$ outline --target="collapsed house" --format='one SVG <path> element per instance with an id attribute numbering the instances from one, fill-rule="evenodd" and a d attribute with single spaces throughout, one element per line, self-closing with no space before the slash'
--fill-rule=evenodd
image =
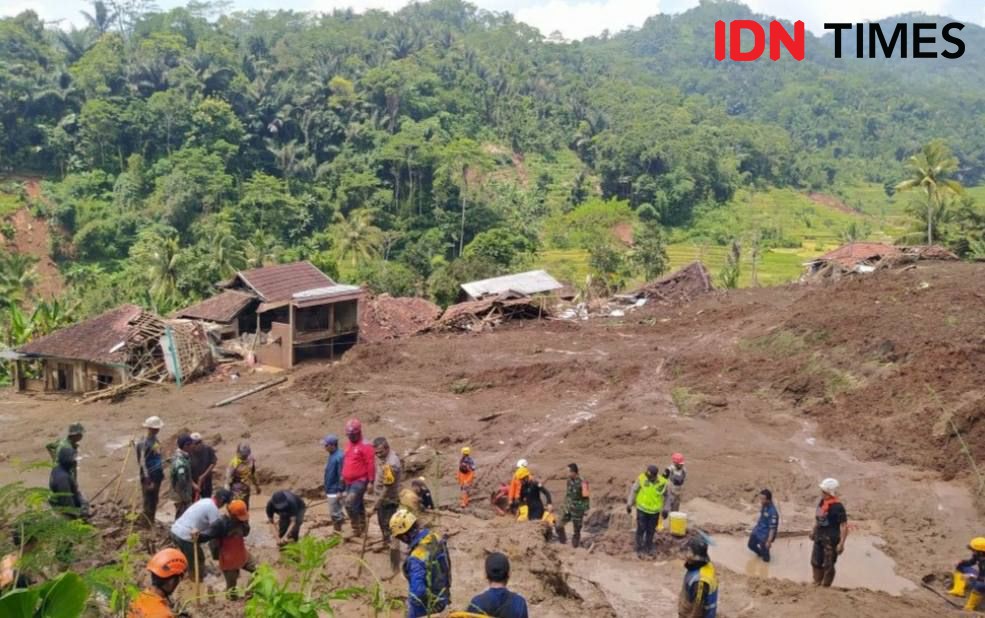
<path id="1" fill-rule="evenodd" d="M 536 270 L 465 283 L 460 286 L 463 294 L 460 300 L 475 301 L 510 293 L 522 296 L 534 296 L 562 290 L 564 286 L 544 270 Z"/>
<path id="2" fill-rule="evenodd" d="M 687 302 L 714 289 L 711 280 L 710 275 L 701 261 L 694 261 L 672 273 L 648 283 L 626 297 L 634 302 L 644 299 L 649 300 L 668 302 Z"/>
<path id="3" fill-rule="evenodd" d="M 430 328 L 430 330 L 455 330 L 479 332 L 493 328 L 505 321 L 523 319 L 539 319 L 551 317 L 552 313 L 547 306 L 548 302 L 545 298 L 533 298 L 514 292 L 505 292 L 497 296 L 474 301 L 468 301 L 449 306 Z"/>
<path id="4" fill-rule="evenodd" d="M 251 354 L 262 364 L 288 369 L 305 358 L 332 358 L 357 343 L 359 330 L 359 302 L 365 293 L 357 286 L 338 284 L 308 261 L 302 261 L 241 271 L 219 286 L 223 291 L 206 300 L 175 312 L 175 317 L 201 322 L 211 331 L 223 339 L 239 339 L 246 355 Z"/>
<path id="5" fill-rule="evenodd" d="M 84 394 L 91 398 L 117 394 L 144 383 L 157 383 L 173 380 L 181 383 L 210 369 L 212 362 L 211 350 L 204 329 L 197 325 L 166 320 L 133 304 L 126 304 L 89 319 L 58 330 L 32 341 L 17 349 L 14 356 L 15 384 L 19 390 L 30 391 Z"/>
<path id="6" fill-rule="evenodd" d="M 895 246 L 882 243 L 852 242 L 840 247 L 804 264 L 805 271 L 801 281 L 810 281 L 837 278 L 843 275 L 860 274 L 867 274 L 881 268 L 892 268 L 910 264 L 919 260 L 958 260 L 957 256 L 945 248 L 937 245 L 921 246 Z"/>

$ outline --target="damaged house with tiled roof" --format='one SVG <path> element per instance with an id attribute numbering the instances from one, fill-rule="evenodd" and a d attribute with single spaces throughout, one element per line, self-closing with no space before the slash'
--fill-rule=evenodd
<path id="1" fill-rule="evenodd" d="M 252 333 L 252 351 L 259 363 L 287 369 L 306 358 L 332 358 L 354 344 L 358 338 L 358 307 L 364 291 L 357 286 L 338 284 L 307 260 L 237 272 L 230 280 L 220 284 L 221 292 L 199 303 L 175 312 L 174 317 L 204 322 L 224 338 L 237 338 Z"/>

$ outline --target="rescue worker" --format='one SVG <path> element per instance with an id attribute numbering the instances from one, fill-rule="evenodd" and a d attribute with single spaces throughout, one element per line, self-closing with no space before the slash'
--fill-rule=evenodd
<path id="1" fill-rule="evenodd" d="M 375 507 L 379 526 L 383 540 L 383 548 L 389 548 L 391 535 L 388 522 L 400 507 L 401 465 L 400 459 L 390 446 L 386 438 L 378 437 L 373 440 L 375 459 L 375 482 L 373 488 L 373 493 L 379 493 L 379 497 Z M 399 566 L 399 554 L 394 565 L 394 570 Z"/>
<path id="2" fill-rule="evenodd" d="M 511 504 L 509 496 L 511 488 L 509 483 L 500 483 L 499 488 L 490 494 L 490 502 L 497 514 L 501 516 L 507 514 L 511 508 Z"/>
<path id="3" fill-rule="evenodd" d="M 672 462 L 670 466 L 665 470 L 664 474 L 668 479 L 661 519 L 658 524 L 658 529 L 662 530 L 670 512 L 675 512 L 680 510 L 681 501 L 683 489 L 687 474 L 684 457 L 681 453 L 673 453 L 671 458 Z"/>
<path id="4" fill-rule="evenodd" d="M 161 418 L 157 416 L 152 416 L 145 419 L 142 426 L 147 430 L 146 436 L 136 446 L 136 456 L 139 468 L 143 507 L 142 512 L 144 525 L 151 526 L 155 520 L 159 501 L 160 490 L 164 477 L 164 469 L 162 453 L 162 448 L 158 439 L 158 435 L 164 424 Z"/>
<path id="5" fill-rule="evenodd" d="M 750 535 L 748 543 L 748 548 L 767 563 L 771 561 L 770 550 L 778 532 L 779 514 L 773 502 L 771 489 L 762 489 L 759 495 L 761 508 L 759 518 L 756 525 Z"/>
<path id="6" fill-rule="evenodd" d="M 528 611 L 525 599 L 520 595 L 511 591 L 507 587 L 510 575 L 510 565 L 508 557 L 501 553 L 495 552 L 488 555 L 485 561 L 485 572 L 489 587 L 486 591 L 474 597 L 467 608 L 468 612 L 496 618 L 528 618 Z"/>
<path id="7" fill-rule="evenodd" d="M 200 433 L 191 433 L 190 459 L 192 476 L 196 492 L 196 499 L 207 497 L 211 497 L 213 490 L 213 472 L 217 462 L 217 456 L 215 450 L 209 445 L 204 443 Z"/>
<path id="8" fill-rule="evenodd" d="M 570 463 L 568 467 L 569 477 L 567 482 L 565 500 L 561 519 L 557 526 L 557 533 L 560 544 L 566 543 L 566 524 L 570 521 L 573 525 L 572 546 L 576 548 L 580 546 L 581 532 L 583 519 L 590 506 L 590 494 L 588 482 L 583 480 L 579 473 L 579 469 L 576 463 Z"/>
<path id="9" fill-rule="evenodd" d="M 226 475 L 228 488 L 235 499 L 243 500 L 249 507 L 251 494 L 250 487 L 252 486 L 257 495 L 262 494 L 256 471 L 256 460 L 252 454 L 250 445 L 246 442 L 238 444 L 237 453 L 230 462 Z"/>
<path id="10" fill-rule="evenodd" d="M 518 521 L 531 521 L 542 522 L 544 526 L 543 531 L 545 540 L 549 541 L 555 527 L 556 519 L 553 515 L 552 497 L 549 491 L 539 481 L 535 480 L 527 469 L 523 467 L 520 477 L 521 485 L 519 503 L 519 514 Z M 542 495 L 546 503 L 546 508 L 542 499 Z"/>
<path id="11" fill-rule="evenodd" d="M 685 561 L 685 572 L 682 589 L 679 596 L 678 613 L 678 618 L 715 618 L 717 612 L 718 590 L 718 582 L 715 569 L 709 558 L 707 544 L 701 537 L 693 537 L 688 544 L 688 554 Z"/>
<path id="12" fill-rule="evenodd" d="M 80 491 L 76 480 L 72 473 L 76 463 L 74 449 L 61 448 L 56 451 L 58 459 L 55 467 L 51 469 L 49 477 L 49 489 L 51 493 L 48 501 L 52 507 L 67 518 L 72 519 L 84 518 L 88 516 L 88 505 Z"/>
<path id="13" fill-rule="evenodd" d="M 471 455 L 471 451 L 470 447 L 466 446 L 461 448 L 461 456 L 456 475 L 458 483 L 460 487 L 460 505 L 463 509 L 468 506 L 470 498 L 470 491 L 475 479 L 475 463 Z"/>
<path id="14" fill-rule="evenodd" d="M 651 464 L 633 483 L 628 496 L 626 506 L 626 512 L 631 514 L 635 505 L 637 515 L 636 521 L 635 547 L 638 557 L 642 558 L 646 555 L 652 555 L 654 548 L 653 541 L 658 519 L 662 511 L 667 478 L 660 475 L 658 466 Z"/>
<path id="15" fill-rule="evenodd" d="M 509 485 L 508 496 L 511 512 L 516 513 L 519 506 L 520 492 L 522 481 L 522 475 L 529 476 L 529 466 L 526 459 L 521 459 L 517 461 L 514 473 Z"/>
<path id="16" fill-rule="evenodd" d="M 298 540 L 306 509 L 306 505 L 301 497 L 290 491 L 282 490 L 274 492 L 266 506 L 266 514 L 268 522 L 275 531 L 275 537 L 278 547 L 283 546 L 290 542 L 297 542 Z M 274 517 L 275 513 L 279 519 L 275 527 L 274 523 Z"/>
<path id="17" fill-rule="evenodd" d="M 212 558 L 217 561 L 226 583 L 226 597 L 232 600 L 238 596 L 236 591 L 240 570 L 245 570 L 251 574 L 256 570 L 256 564 L 245 545 L 245 538 L 250 531 L 248 506 L 241 500 L 232 500 L 226 507 L 227 513 L 223 516 L 198 537 L 200 542 L 209 542 Z"/>
<path id="18" fill-rule="evenodd" d="M 399 509 L 390 520 L 389 526 L 394 536 L 399 540 L 408 545 L 408 555 L 403 566 L 403 573 L 408 582 L 407 618 L 418 618 L 440 613 L 450 604 L 451 576 L 450 556 L 446 542 L 439 535 L 419 526 L 415 516 L 407 509 Z"/>
<path id="19" fill-rule="evenodd" d="M 971 589 L 968 595 L 964 609 L 976 612 L 985 592 L 985 537 L 976 537 L 970 541 L 968 547 L 972 553 L 969 559 L 963 560 L 956 565 L 953 575 L 952 587 L 947 593 L 959 597 L 964 597 L 970 582 Z"/>
<path id="20" fill-rule="evenodd" d="M 836 494 L 839 488 L 838 480 L 831 478 L 826 478 L 819 485 L 822 495 L 815 512 L 815 524 L 809 538 L 814 542 L 811 559 L 814 584 L 830 588 L 835 576 L 835 566 L 838 556 L 842 554 L 848 534 L 847 513 Z"/>
<path id="21" fill-rule="evenodd" d="M 324 489 L 331 520 L 335 531 L 341 533 L 345 517 L 343 511 L 342 498 L 344 487 L 342 481 L 342 473 L 344 454 L 338 444 L 338 436 L 331 434 L 322 439 L 322 444 L 328 454 L 324 474 Z"/>
<path id="22" fill-rule="evenodd" d="M 366 533 L 366 517 L 364 497 L 368 488 L 375 482 L 375 452 L 371 445 L 363 441 L 361 424 L 358 419 L 353 418 L 346 422 L 345 432 L 349 442 L 344 454 L 342 474 L 345 487 L 345 494 L 344 505 L 350 521 L 354 536 L 361 536 Z"/>
<path id="23" fill-rule="evenodd" d="M 429 510 L 434 510 L 435 506 L 431 492 L 426 483 L 424 477 L 418 477 L 411 482 L 411 486 L 413 491 L 417 497 L 420 510 L 424 511 Z"/>
<path id="24" fill-rule="evenodd" d="M 200 535 L 204 533 L 216 522 L 221 518 L 220 509 L 226 506 L 232 499 L 231 493 L 224 488 L 215 492 L 211 498 L 202 498 L 187 508 L 183 514 L 175 521 L 170 530 L 171 540 L 184 555 L 189 565 L 195 565 L 195 554 L 197 554 L 199 567 L 198 580 L 204 579 L 204 554 L 200 545 Z"/>
<path id="25" fill-rule="evenodd" d="M 59 459 L 58 455 L 62 450 L 66 450 L 70 451 L 72 464 L 70 469 L 70 473 L 73 480 L 77 482 L 77 474 L 78 446 L 84 434 L 84 428 L 81 423 L 77 422 L 71 424 L 68 429 L 66 437 L 47 445 L 46 448 L 51 456 L 53 465 L 57 467 Z"/>
<path id="26" fill-rule="evenodd" d="M 175 505 L 175 519 L 180 518 L 184 512 L 195 500 L 195 485 L 192 473 L 189 452 L 192 440 L 189 434 L 182 433 L 177 439 L 177 448 L 171 463 L 169 480 Z"/>
<path id="27" fill-rule="evenodd" d="M 182 578 L 188 572 L 189 564 L 185 556 L 177 549 L 169 548 L 160 551 L 151 558 L 147 565 L 151 578 L 151 585 L 140 593 L 132 602 L 129 609 L 128 618 L 176 618 L 172 605 L 171 598 Z"/>

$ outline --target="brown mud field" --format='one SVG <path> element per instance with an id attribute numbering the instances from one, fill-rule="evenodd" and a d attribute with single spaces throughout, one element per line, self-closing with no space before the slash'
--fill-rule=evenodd
<path id="1" fill-rule="evenodd" d="M 512 322 L 484 334 L 429 334 L 357 346 L 335 364 L 307 364 L 290 373 L 286 383 L 225 407 L 207 410 L 208 405 L 271 377 L 264 373 L 193 383 L 182 388 L 147 386 L 122 402 L 82 405 L 61 397 L 0 393 L 0 481 L 47 482 L 44 469 L 18 474 L 15 464 L 44 458 L 44 445 L 77 419 L 86 425 L 79 476 L 84 490 L 91 495 L 118 471 L 143 418 L 158 413 L 167 423 L 161 437 L 170 443 L 181 428 L 197 431 L 217 445 L 222 465 L 232 457 L 237 442 L 249 439 L 264 477 L 264 496 L 281 487 L 318 501 L 325 455 L 317 440 L 326 433 L 340 433 L 346 417 L 359 416 L 368 437 L 387 436 L 414 476 L 425 475 L 444 511 L 433 516 L 434 526 L 449 536 L 454 571 L 453 606 L 461 608 L 484 587 L 482 563 L 487 551 L 505 551 L 513 561 L 512 587 L 526 596 L 533 616 L 674 616 L 682 572 L 674 538 L 662 535 L 658 557 L 642 561 L 632 552 L 632 526 L 623 506 L 630 483 L 649 462 L 667 466 L 672 451 L 684 452 L 689 472 L 682 510 L 716 541 L 709 551 L 721 574 L 720 616 L 932 616 L 955 610 L 919 584 L 927 576 L 941 577 L 963 556 L 969 538 L 982 534 L 977 476 L 956 435 L 964 439 L 975 462 L 985 455 L 985 265 L 921 262 L 916 267 L 821 285 L 715 292 L 681 305 L 650 304 L 622 319 Z M 536 525 L 494 516 L 485 499 L 523 456 L 561 504 L 566 464 L 576 461 L 593 489 L 584 549 L 544 542 Z M 832 590 L 810 585 L 804 538 L 811 525 L 818 480 L 838 477 L 852 532 Z M 391 576 L 388 558 L 371 543 L 369 569 L 357 577 L 358 543 L 350 540 L 332 552 L 325 572 L 337 586 L 371 585 L 376 575 L 393 595 L 405 593 L 402 575 Z M 744 550 L 745 537 L 757 517 L 756 495 L 763 486 L 773 489 L 782 517 L 775 564 L 766 569 Z M 460 446 L 471 445 L 478 467 L 478 497 L 465 512 L 458 512 L 454 468 Z M 263 497 L 253 503 L 255 552 L 265 561 L 277 553 L 262 520 Z M 193 615 L 238 616 L 243 605 L 218 601 Z M 321 506 L 312 508 L 310 534 L 328 535 L 327 511 Z M 132 495 L 137 466 L 130 460 L 120 496 Z M 364 605 L 342 604 L 339 616 L 373 615 Z M 167 521 L 170 502 L 159 516 Z"/>

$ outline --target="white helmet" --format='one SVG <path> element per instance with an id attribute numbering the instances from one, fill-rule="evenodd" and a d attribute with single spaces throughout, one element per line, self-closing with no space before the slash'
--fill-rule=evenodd
<path id="1" fill-rule="evenodd" d="M 143 424 L 143 428 L 157 429 L 161 429 L 164 425 L 164 424 L 161 418 L 157 416 L 151 416 L 146 419 Z"/>
<path id="2" fill-rule="evenodd" d="M 831 495 L 835 495 L 839 487 L 839 483 L 836 479 L 832 478 L 826 478 L 821 482 L 819 486 L 822 491 Z"/>
<path id="3" fill-rule="evenodd" d="M 526 459 L 519 459 L 516 464 L 517 469 L 518 468 L 524 468 L 528 467 L 528 463 Z"/>

